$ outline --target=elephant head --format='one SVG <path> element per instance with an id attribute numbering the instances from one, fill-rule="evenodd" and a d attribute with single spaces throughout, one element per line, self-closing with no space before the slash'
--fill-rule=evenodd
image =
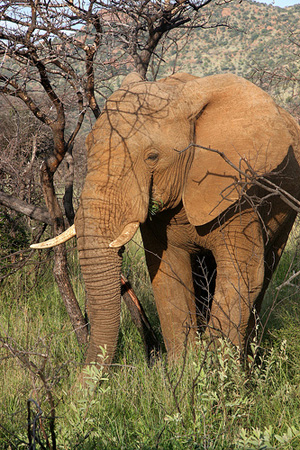
<path id="1" fill-rule="evenodd" d="M 189 255 L 203 248 L 212 251 L 217 262 L 222 267 L 222 254 L 217 245 L 220 233 L 207 232 L 207 224 L 213 224 L 220 215 L 235 205 L 253 183 L 253 179 L 270 173 L 280 166 L 292 147 L 295 158 L 299 161 L 299 130 L 291 118 L 276 106 L 271 98 L 259 88 L 243 79 L 230 74 L 199 78 L 184 74 L 178 74 L 156 82 L 144 82 L 137 74 L 130 74 L 122 85 L 107 101 L 101 115 L 87 138 L 88 170 L 75 223 L 80 261 L 87 293 L 87 304 L 91 333 L 86 362 L 96 361 L 100 346 L 107 346 L 108 362 L 112 360 L 117 343 L 120 315 L 120 278 L 122 246 L 132 238 L 140 224 L 144 224 L 143 237 L 151 253 L 163 255 L 169 265 L 183 261 L 185 265 L 177 269 L 183 272 L 186 265 L 190 269 L 175 296 L 174 302 L 181 302 L 180 297 L 184 297 L 184 307 L 176 306 L 187 315 L 194 315 L 193 299 L 194 295 Z M 254 293 L 257 298 L 264 288 L 264 238 L 256 217 L 253 222 L 257 231 L 255 255 L 251 276 L 252 285 L 244 289 Z M 168 282 L 162 276 L 157 278 L 154 291 L 168 349 L 172 347 L 168 331 L 169 324 L 176 312 L 169 313 L 169 308 L 159 299 L 166 294 Z M 148 264 L 152 280 L 156 275 L 155 262 L 149 258 Z M 248 263 L 247 253 L 241 251 L 240 267 Z M 294 180 L 289 188 L 299 195 L 299 183 Z M 149 222 L 149 212 L 154 204 L 157 215 Z M 165 240 L 161 243 L 160 228 L 164 230 Z M 239 321 L 246 327 L 249 319 Z M 195 320 L 190 318 L 190 325 L 194 326 Z M 182 326 L 183 314 L 178 319 Z M 288 227 L 284 232 L 287 239 Z M 171 281 L 170 271 L 167 275 Z"/>

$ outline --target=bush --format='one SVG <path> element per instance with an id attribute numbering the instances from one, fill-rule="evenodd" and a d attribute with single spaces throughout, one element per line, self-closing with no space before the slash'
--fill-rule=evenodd
<path id="1" fill-rule="evenodd" d="M 14 263 L 22 257 L 22 253 L 14 254 L 29 247 L 29 242 L 30 238 L 27 226 L 24 222 L 24 217 L 18 214 L 10 214 L 4 209 L 0 210 L 0 277 L 8 273 L 9 273 L 9 267 L 10 263 Z"/>
<path id="2" fill-rule="evenodd" d="M 213 449 L 217 450 L 292 449 L 300 448 L 300 343 L 299 305 L 287 304 L 281 313 L 281 323 L 270 322 L 266 340 L 259 346 L 257 340 L 253 345 L 255 358 L 249 360 L 245 367 L 240 361 L 237 349 L 224 341 L 216 348 L 203 339 L 194 349 L 187 351 L 182 359 L 168 363 L 164 354 L 148 368 L 138 333 L 132 325 L 128 311 L 123 306 L 119 350 L 113 367 L 107 373 L 95 367 L 85 370 L 86 384 L 77 379 L 82 357 L 52 276 L 50 260 L 45 259 L 41 268 L 42 274 L 36 278 L 36 271 L 28 267 L 8 278 L 1 293 L 0 340 L 1 357 L 0 374 L 0 448 L 27 448 L 34 443 L 35 448 L 82 449 Z M 130 244 L 125 253 L 123 269 L 134 285 L 136 291 L 146 306 L 152 321 L 154 308 L 143 254 L 138 236 L 136 245 Z M 70 252 L 69 259 L 74 287 L 83 306 L 84 296 L 76 255 Z M 290 267 L 292 250 L 288 248 L 278 272 L 278 283 L 282 283 L 284 267 Z M 104 358 L 106 349 L 98 349 Z"/>

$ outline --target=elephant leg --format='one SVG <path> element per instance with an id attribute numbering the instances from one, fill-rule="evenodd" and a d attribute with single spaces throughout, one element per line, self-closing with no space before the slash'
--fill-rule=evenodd
<path id="1" fill-rule="evenodd" d="M 195 298 L 193 283 L 190 254 L 183 249 L 170 246 L 166 248 L 155 238 L 150 229 L 144 226 L 142 232 L 145 250 L 147 264 L 152 283 L 153 290 L 165 344 L 169 356 L 177 355 L 181 353 L 189 342 L 195 340 L 197 329 Z"/>
<path id="2" fill-rule="evenodd" d="M 232 343 L 244 350 L 248 325 L 253 309 L 254 304 L 262 289 L 264 280 L 264 244 L 261 226 L 256 214 L 252 211 L 246 210 L 233 218 L 211 234 L 212 249 L 217 266 L 216 286 L 211 308 L 210 320 L 206 331 L 211 337 L 222 336 L 230 339 Z"/>
<path id="3" fill-rule="evenodd" d="M 278 220 L 272 219 L 275 224 L 267 224 L 270 230 L 265 251 L 265 255 L 264 259 L 265 265 L 265 273 L 263 286 L 261 291 L 256 300 L 255 307 L 256 313 L 260 312 L 264 296 L 270 282 L 273 274 L 279 262 L 285 247 L 288 238 L 296 217 L 296 212 L 287 211 L 285 219 L 278 227 Z M 251 342 L 252 334 L 255 324 L 255 316 L 252 314 L 249 322 L 247 334 L 249 337 L 249 342 Z"/>

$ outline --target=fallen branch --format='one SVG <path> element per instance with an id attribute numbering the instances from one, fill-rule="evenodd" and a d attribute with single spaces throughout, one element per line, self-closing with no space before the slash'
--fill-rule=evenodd
<path id="1" fill-rule="evenodd" d="M 0 191 L 0 204 L 11 209 L 15 211 L 23 214 L 33 219 L 50 225 L 52 224 L 48 210 L 44 208 L 33 205 L 21 200 L 16 197 L 6 194 Z"/>
<path id="2" fill-rule="evenodd" d="M 138 299 L 133 290 L 128 280 L 121 273 L 121 280 L 122 286 L 121 293 L 124 301 L 130 312 L 132 319 L 138 330 L 140 334 L 143 341 L 146 354 L 149 362 L 152 355 L 160 352 L 160 344 L 154 332 L 141 304 Z"/>

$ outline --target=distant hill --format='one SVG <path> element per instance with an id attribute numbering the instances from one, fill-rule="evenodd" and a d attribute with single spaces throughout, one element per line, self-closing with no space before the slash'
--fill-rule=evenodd
<path id="1" fill-rule="evenodd" d="M 211 8 L 212 17 L 216 22 L 227 19 L 233 28 L 217 28 L 196 30 L 191 33 L 190 38 L 177 57 L 174 49 L 164 57 L 165 63 L 161 66 L 160 75 L 166 75 L 175 67 L 177 71 L 185 71 L 201 76 L 218 73 L 233 72 L 251 79 L 256 73 L 256 83 L 263 72 L 291 74 L 300 80 L 300 48 L 298 48 L 298 56 L 294 54 L 296 48 L 289 40 L 290 35 L 294 32 L 300 45 L 300 5 L 282 8 L 247 0 L 240 3 L 235 2 L 226 4 L 221 8 Z M 272 95 L 277 96 L 278 101 L 285 104 L 292 101 L 293 93 L 289 87 L 285 91 L 280 84 L 277 88 L 274 82 L 272 89 Z M 257 69 L 264 69 L 258 73 Z"/>

